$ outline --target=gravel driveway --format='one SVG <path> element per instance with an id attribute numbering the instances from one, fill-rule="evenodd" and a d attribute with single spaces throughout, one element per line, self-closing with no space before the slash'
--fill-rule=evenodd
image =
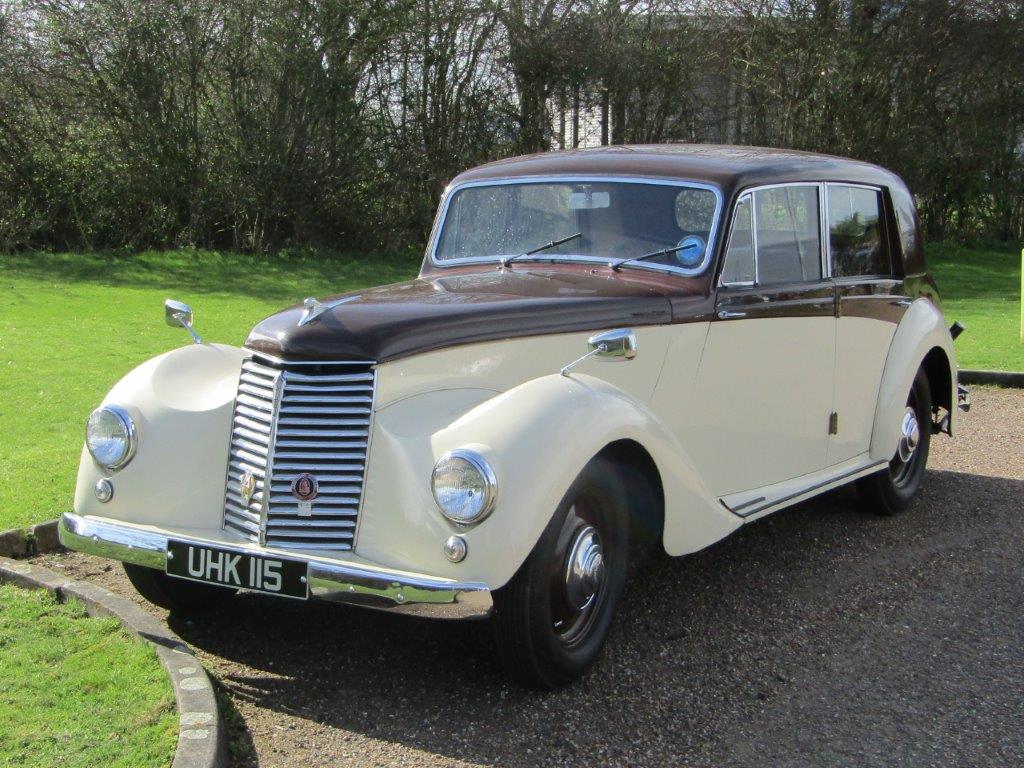
<path id="1" fill-rule="evenodd" d="M 316 603 L 305 606 L 257 596 L 241 596 L 227 612 L 194 622 L 170 621 L 221 683 L 238 715 L 231 726 L 236 766 L 638 765 L 847 766 L 1003 766 L 1024 764 L 1024 392 L 978 387 L 957 439 L 936 438 L 922 495 L 910 512 L 891 519 L 860 512 L 850 492 L 841 490 L 758 522 L 708 550 L 685 559 L 657 561 L 631 583 L 604 655 L 592 673 L 569 689 L 541 696 L 507 685 L 493 658 L 487 625 L 429 622 Z M 118 566 L 74 554 L 46 558 L 47 564 L 133 595 Z"/>

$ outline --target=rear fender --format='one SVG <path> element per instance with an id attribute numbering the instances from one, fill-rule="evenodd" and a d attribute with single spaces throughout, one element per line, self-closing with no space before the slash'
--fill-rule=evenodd
<path id="1" fill-rule="evenodd" d="M 914 301 L 901 320 L 889 349 L 881 381 L 873 426 L 870 454 L 871 458 L 878 461 L 890 459 L 895 453 L 899 438 L 899 426 L 914 379 L 928 353 L 935 348 L 943 349 L 949 361 L 952 392 L 944 393 L 953 406 L 950 411 L 950 429 L 952 435 L 957 420 L 956 363 L 953 341 L 941 311 L 929 300 L 922 298 Z"/>

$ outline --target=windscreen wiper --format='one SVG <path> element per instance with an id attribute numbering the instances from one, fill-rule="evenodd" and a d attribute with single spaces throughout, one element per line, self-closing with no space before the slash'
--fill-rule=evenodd
<path id="1" fill-rule="evenodd" d="M 622 266 L 627 263 L 641 261 L 675 253 L 682 250 L 696 247 L 699 248 L 701 244 L 691 241 L 682 243 L 676 246 L 656 251 L 633 257 L 626 258 L 609 263 L 609 267 L 614 271 L 619 271 Z"/>
<path id="2" fill-rule="evenodd" d="M 519 255 L 503 258 L 500 263 L 502 267 L 506 267 L 514 261 L 555 247 L 578 238 L 582 237 L 582 232 L 578 232 L 562 239 L 551 241 L 543 245 Z"/>

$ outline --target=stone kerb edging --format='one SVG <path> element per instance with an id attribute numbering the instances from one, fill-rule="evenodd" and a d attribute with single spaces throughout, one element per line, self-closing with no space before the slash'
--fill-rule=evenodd
<path id="1" fill-rule="evenodd" d="M 960 369 L 958 377 L 961 384 L 995 384 L 1007 387 L 1024 388 L 1024 372 L 1013 372 Z"/>
<path id="2" fill-rule="evenodd" d="M 19 558 L 54 551 L 61 548 L 58 536 L 58 520 L 53 520 L 34 525 L 26 529 L 16 529 L 0 532 L 0 557 L 8 557 Z"/>
<path id="3" fill-rule="evenodd" d="M 114 616 L 126 627 L 154 646 L 157 654 L 172 682 L 179 719 L 179 735 L 172 768 L 223 768 L 226 764 L 226 737 L 211 682 L 204 669 L 187 645 L 161 622 L 144 612 L 129 601 L 91 583 L 71 580 L 43 567 L 26 562 L 0 557 L 0 581 L 49 591 L 62 601 L 73 598 L 83 603 L 91 616 Z"/>

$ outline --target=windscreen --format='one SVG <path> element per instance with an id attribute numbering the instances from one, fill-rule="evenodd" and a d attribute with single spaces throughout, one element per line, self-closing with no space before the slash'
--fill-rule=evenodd
<path id="1" fill-rule="evenodd" d="M 436 261 L 513 257 L 537 250 L 531 258 L 555 260 L 576 257 L 610 260 L 630 258 L 665 249 L 678 249 L 636 265 L 670 267 L 693 273 L 702 270 L 708 261 L 718 208 L 718 195 L 712 189 L 698 186 L 649 182 L 585 181 L 546 181 L 542 182 L 490 184 L 460 188 L 452 194 L 441 227 L 434 255 Z M 543 249 L 546 244 L 566 239 L 562 244 Z"/>

